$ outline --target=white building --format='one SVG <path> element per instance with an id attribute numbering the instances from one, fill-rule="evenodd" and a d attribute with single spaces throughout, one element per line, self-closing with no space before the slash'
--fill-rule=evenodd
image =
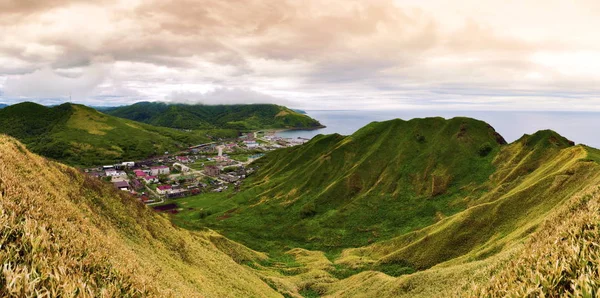
<path id="1" fill-rule="evenodd" d="M 128 175 L 123 171 L 119 171 L 114 169 L 110 169 L 105 171 L 106 176 L 111 177 L 125 177 Z"/>
<path id="2" fill-rule="evenodd" d="M 244 142 L 246 146 L 246 147 L 251 148 L 255 148 L 259 147 L 259 144 L 255 141 L 244 141 Z"/>
<path id="3" fill-rule="evenodd" d="M 166 175 L 170 174 L 170 170 L 168 166 L 160 166 L 156 167 L 152 167 L 150 173 L 150 175 L 155 176 L 162 175 Z"/>
<path id="4" fill-rule="evenodd" d="M 135 166 L 135 162 L 123 162 L 121 165 L 126 167 L 131 168 Z"/>

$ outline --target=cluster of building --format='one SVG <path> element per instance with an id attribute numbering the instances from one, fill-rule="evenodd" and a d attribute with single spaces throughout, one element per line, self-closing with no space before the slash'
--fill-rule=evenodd
<path id="1" fill-rule="evenodd" d="M 112 182 L 117 189 L 130 192 L 138 196 L 142 202 L 150 203 L 160 200 L 183 197 L 200 193 L 214 191 L 220 192 L 228 188 L 229 183 L 237 186 L 249 175 L 253 173 L 255 169 L 247 167 L 252 161 L 261 157 L 268 151 L 302 144 L 309 140 L 300 138 L 293 139 L 279 138 L 272 133 L 268 134 L 260 132 L 245 134 L 238 139 L 219 143 L 215 142 L 194 146 L 174 155 L 168 155 L 141 161 L 132 161 L 86 169 L 85 173 Z M 238 155 L 242 154 L 247 157 L 247 161 L 242 162 L 231 158 L 230 154 Z"/>

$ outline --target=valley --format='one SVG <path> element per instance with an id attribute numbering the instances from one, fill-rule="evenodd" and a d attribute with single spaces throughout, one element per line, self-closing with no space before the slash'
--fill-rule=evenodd
<path id="1" fill-rule="evenodd" d="M 0 138 L 0 191 L 3 210 L 14 210 L 1 220 L 15 232 L 3 232 L 3 241 L 14 253 L 2 256 L 4 264 L 11 264 L 4 278 L 5 294 L 26 293 L 33 287 L 47 291 L 97 291 L 128 296 L 201 295 L 213 296 L 364 297 L 490 296 L 530 293 L 592 293 L 597 263 L 581 263 L 579 251 L 586 251 L 586 258 L 598 256 L 593 244 L 600 238 L 596 225 L 600 194 L 600 150 L 573 143 L 551 130 L 535 132 L 509 144 L 486 122 L 459 117 L 450 119 L 430 118 L 373 122 L 351 135 L 319 135 L 307 142 L 287 143 L 269 133 L 250 133 L 237 138 L 201 144 L 170 154 L 79 171 L 29 153 L 23 145 L 9 137 Z M 536 262 L 539 253 L 554 251 L 554 239 L 567 239 L 554 261 L 569 267 L 570 275 Z M 91 261 L 99 269 L 76 269 L 84 259 L 70 260 L 52 253 L 67 248 L 70 255 L 93 254 Z M 67 266 L 70 276 L 85 280 L 105 280 L 78 285 L 74 280 L 48 271 L 57 266 Z M 36 225 L 35 240 L 21 240 L 31 228 L 20 225 L 16 218 L 25 218 Z M 100 124 L 85 128 L 89 134 L 104 132 L 112 130 Z M 537 284 L 515 277 L 524 275 L 537 276 L 544 272 Z M 45 279 L 22 273 L 33 265 Z M 28 245 L 35 245 L 38 256 L 25 253 Z M 73 181 L 68 188 L 51 188 L 68 180 Z M 49 211 L 48 204 L 60 206 L 60 214 Z M 49 228 L 60 232 L 51 236 L 42 231 Z M 33 192 L 32 183 L 37 185 L 43 195 Z M 94 235 L 94 242 L 85 241 L 85 235 Z M 148 282 L 160 273 L 160 282 Z M 85 117 L 99 117 L 91 111 Z M 553 284 L 556 277 L 565 281 Z"/>
<path id="2" fill-rule="evenodd" d="M 413 281 L 416 276 L 431 275 L 430 268 L 451 268 L 455 270 L 470 270 L 482 262 L 492 264 L 516 250 L 550 218 L 576 197 L 595 190 L 600 175 L 596 149 L 575 144 L 552 131 L 540 131 L 508 144 L 486 123 L 466 118 L 427 118 L 408 121 L 396 120 L 374 123 L 347 137 L 336 135 L 318 136 L 305 145 L 276 151 L 254 162 L 258 172 L 244 181 L 240 190 L 232 190 L 218 194 L 175 200 L 179 209 L 171 218 L 180 227 L 195 230 L 213 229 L 232 239 L 258 251 L 267 252 L 271 258 L 286 260 L 277 268 L 286 274 L 300 278 L 312 271 L 311 265 L 297 262 L 308 256 L 323 267 L 329 276 L 343 279 L 378 272 L 385 274 L 374 277 L 378 282 L 390 276 Z"/>

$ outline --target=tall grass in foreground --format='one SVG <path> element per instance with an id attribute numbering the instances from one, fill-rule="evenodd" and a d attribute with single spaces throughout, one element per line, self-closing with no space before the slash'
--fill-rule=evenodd
<path id="1" fill-rule="evenodd" d="M 600 187 L 594 192 L 577 199 L 568 209 L 547 222 L 541 231 L 534 234 L 532 238 L 518 255 L 503 267 L 491 278 L 489 283 L 482 285 L 473 285 L 469 296 L 494 297 L 597 297 L 600 292 Z"/>

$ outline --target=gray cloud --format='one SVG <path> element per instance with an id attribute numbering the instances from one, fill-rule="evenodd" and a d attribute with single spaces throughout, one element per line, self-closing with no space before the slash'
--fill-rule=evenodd
<path id="1" fill-rule="evenodd" d="M 261 93 L 250 89 L 230 88 L 219 88 L 211 91 L 202 93 L 198 92 L 174 92 L 166 98 L 169 102 L 191 104 L 203 104 L 207 105 L 230 104 L 249 104 L 270 103 L 294 107 L 298 105 L 298 103 L 293 101 Z"/>
<path id="2" fill-rule="evenodd" d="M 439 105 L 443 108 L 455 104 L 481 106 L 488 100 L 493 109 L 498 105 L 497 98 L 503 96 L 503 104 L 530 107 L 523 103 L 528 98 L 548 96 L 556 107 L 560 105 L 558 98 L 579 98 L 590 107 L 599 97 L 600 44 L 590 28 L 600 24 L 594 0 L 580 0 L 571 2 L 524 0 L 517 4 L 490 1 L 475 7 L 467 0 L 460 0 L 450 4 L 444 1 L 344 0 L 281 1 L 277 0 L 188 0 L 176 1 L 166 0 L 132 1 L 128 0 L 72 1 L 0 0 L 0 81 L 5 91 L 0 97 L 13 99 L 60 98 L 72 93 L 78 100 L 97 104 L 103 100 L 110 103 L 144 100 L 202 101 L 206 103 L 239 103 L 274 102 L 311 108 L 345 106 L 422 106 Z"/>

